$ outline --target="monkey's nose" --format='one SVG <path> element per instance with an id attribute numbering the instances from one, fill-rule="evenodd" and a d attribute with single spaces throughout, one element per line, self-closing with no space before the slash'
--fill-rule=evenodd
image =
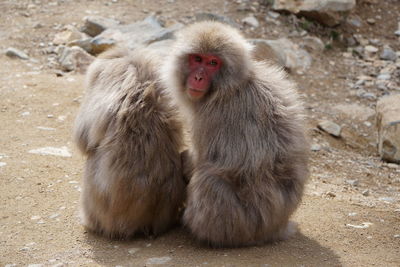
<path id="1" fill-rule="evenodd" d="M 196 81 L 200 81 L 203 80 L 202 76 L 198 74 L 196 74 L 195 79 Z"/>

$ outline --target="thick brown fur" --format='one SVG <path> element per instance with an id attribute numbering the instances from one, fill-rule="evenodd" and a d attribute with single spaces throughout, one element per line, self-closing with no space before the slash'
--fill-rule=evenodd
<path id="1" fill-rule="evenodd" d="M 154 235 L 162 233 L 178 221 L 179 213 L 185 194 L 185 184 L 183 179 L 180 152 L 182 148 L 182 127 L 175 110 L 161 86 L 157 69 L 159 62 L 149 51 L 136 51 L 132 54 L 122 49 L 117 49 L 100 56 L 90 67 L 87 74 L 87 92 L 76 120 L 74 132 L 75 141 L 82 152 L 87 155 L 81 199 L 81 209 L 83 224 L 91 231 L 113 238 L 128 238 L 139 232 Z"/>
<path id="2" fill-rule="evenodd" d="M 308 144 L 304 135 L 302 106 L 294 86 L 285 76 L 282 70 L 265 62 L 257 62 L 251 58 L 252 46 L 234 29 L 218 22 L 200 22 L 187 27 L 180 32 L 175 48 L 164 69 L 164 80 L 182 112 L 186 117 L 191 135 L 194 169 L 188 188 L 187 206 L 183 217 L 185 225 L 190 229 L 197 239 L 215 247 L 225 247 L 255 245 L 288 238 L 295 230 L 289 219 L 301 200 L 305 181 L 308 175 Z M 185 82 L 188 75 L 188 57 L 190 53 L 213 54 L 220 57 L 223 61 L 220 73 L 214 77 L 210 90 L 201 100 L 193 101 L 187 96 Z"/>

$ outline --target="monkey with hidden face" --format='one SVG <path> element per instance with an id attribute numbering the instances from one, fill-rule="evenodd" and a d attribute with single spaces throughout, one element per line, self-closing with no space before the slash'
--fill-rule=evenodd
<path id="1" fill-rule="evenodd" d="M 83 188 L 81 196 L 81 209 L 83 224 L 91 231 L 113 238 L 128 238 L 139 232 L 154 235 L 164 232 L 179 220 L 179 213 L 185 194 L 185 184 L 183 180 L 180 152 L 182 145 L 182 127 L 175 110 L 160 83 L 157 69 L 160 63 L 149 51 L 136 51 L 130 53 L 122 49 L 117 49 L 102 55 L 90 67 L 87 74 L 87 88 L 86 95 L 76 119 L 74 133 L 75 140 L 79 148 L 87 157 L 83 181 Z"/>
<path id="2" fill-rule="evenodd" d="M 223 247 L 255 245 L 287 238 L 296 231 L 295 225 L 288 220 L 301 201 L 305 181 L 308 175 L 308 145 L 305 137 L 302 106 L 294 86 L 285 76 L 282 70 L 266 62 L 257 62 L 251 57 L 252 47 L 235 28 L 216 22 L 198 22 L 183 29 L 179 34 L 173 51 L 164 64 L 163 79 L 185 118 L 191 134 L 191 153 L 194 168 L 188 187 L 186 208 L 183 217 L 184 223 L 197 239 L 215 247 Z"/>

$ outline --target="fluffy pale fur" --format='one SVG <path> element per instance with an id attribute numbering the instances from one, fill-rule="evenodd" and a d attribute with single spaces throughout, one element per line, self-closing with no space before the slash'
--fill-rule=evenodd
<path id="1" fill-rule="evenodd" d="M 122 49 L 117 49 L 103 55 L 90 66 L 87 75 L 87 92 L 76 120 L 74 132 L 75 141 L 82 152 L 87 155 L 81 198 L 81 209 L 83 224 L 90 230 L 112 238 L 128 238 L 139 232 L 154 235 L 164 232 L 179 219 L 178 213 L 184 199 L 185 185 L 182 175 L 181 157 L 179 153 L 182 148 L 182 127 L 175 110 L 161 86 L 157 69 L 160 63 L 149 51 L 141 50 L 130 53 Z"/>
<path id="2" fill-rule="evenodd" d="M 164 68 L 164 80 L 186 119 L 191 133 L 192 153 L 194 169 L 188 188 L 188 197 L 183 219 L 185 224 L 197 239 L 215 247 L 226 246 L 246 246 L 284 239 L 295 231 L 288 219 L 301 201 L 305 181 L 308 175 L 308 145 L 304 135 L 302 106 L 294 85 L 285 76 L 282 70 L 265 62 L 257 63 L 251 56 L 251 46 L 238 31 L 229 26 L 215 22 L 199 22 L 187 27 L 180 32 L 176 45 Z M 212 54 L 219 56 L 223 62 L 220 72 L 213 79 L 209 92 L 200 101 L 192 101 L 187 95 L 185 85 L 189 73 L 188 58 L 189 53 Z"/>

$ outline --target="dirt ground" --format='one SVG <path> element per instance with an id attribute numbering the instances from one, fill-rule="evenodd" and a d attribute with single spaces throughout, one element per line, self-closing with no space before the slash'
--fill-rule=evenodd
<path id="1" fill-rule="evenodd" d="M 84 158 L 71 141 L 71 130 L 83 91 L 83 75 L 71 73 L 58 77 L 47 63 L 47 56 L 43 51 L 63 25 L 71 24 L 82 25 L 83 17 L 92 14 L 115 18 L 126 23 L 142 19 L 155 12 L 168 23 L 184 21 L 198 11 L 207 11 L 228 16 L 240 22 L 250 12 L 254 13 L 261 23 L 260 29 L 245 31 L 248 37 L 273 39 L 289 35 L 294 27 L 290 16 L 280 15 L 280 25 L 267 25 L 264 20 L 266 8 L 255 5 L 255 11 L 237 11 L 237 1 L 206 0 L 193 2 L 180 0 L 130 1 L 88 1 L 81 0 L 23 1 L 1 0 L 0 5 L 0 51 L 13 47 L 26 51 L 32 59 L 27 61 L 9 58 L 0 53 L 0 211 L 0 266 L 7 266 L 137 266 L 149 266 L 158 262 L 170 266 L 400 266 L 400 167 L 381 162 L 377 154 L 375 128 L 328 112 L 330 106 L 338 103 L 355 102 L 374 107 L 375 101 L 361 100 L 349 93 L 348 82 L 364 71 L 359 67 L 352 65 L 343 58 L 344 45 L 333 43 L 333 48 L 320 54 L 314 54 L 312 68 L 303 74 L 293 73 L 290 77 L 297 82 L 304 98 L 309 117 L 309 136 L 312 143 L 324 144 L 321 150 L 312 152 L 310 166 L 311 174 L 304 199 L 293 219 L 299 223 L 300 232 L 288 241 L 257 247 L 234 249 L 211 249 L 199 246 L 184 229 L 175 229 L 153 240 L 142 238 L 126 241 L 108 240 L 86 233 L 78 221 L 77 209 Z M 354 29 L 343 27 L 334 30 L 340 33 L 358 32 L 369 38 L 378 38 L 399 52 L 400 44 L 394 33 L 400 15 L 400 2 L 384 0 L 372 5 L 363 0 L 352 14 L 363 20 L 378 16 L 376 24 Z M 343 125 L 346 138 L 334 138 L 318 130 L 316 125 L 319 118 L 337 119 Z M 61 157 L 32 154 L 27 151 L 47 146 L 68 148 L 73 157 Z M 329 30 L 316 28 L 311 34 L 318 36 L 325 42 L 329 41 Z M 359 184 L 355 186 L 345 182 L 356 178 Z"/>

